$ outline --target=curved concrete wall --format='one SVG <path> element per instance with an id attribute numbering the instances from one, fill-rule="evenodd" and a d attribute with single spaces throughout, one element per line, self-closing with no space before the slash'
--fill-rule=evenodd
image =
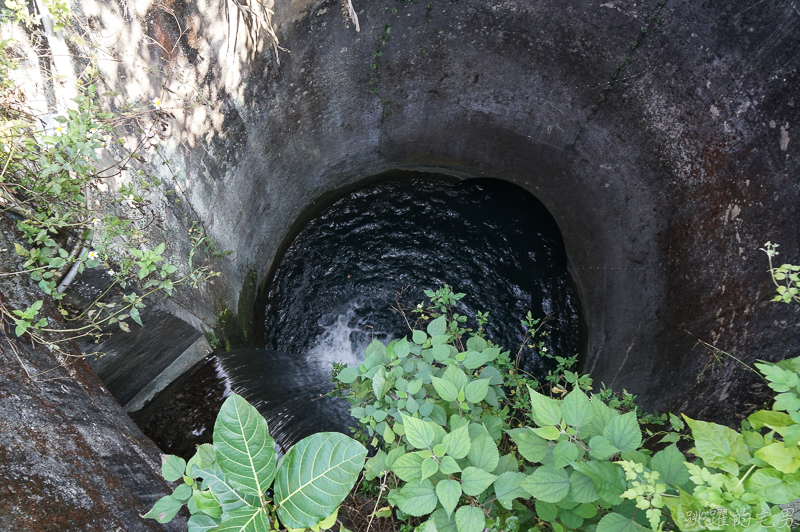
<path id="1" fill-rule="evenodd" d="M 165 99 L 165 125 L 150 164 L 174 195 L 155 189 L 150 196 L 164 222 L 150 230 L 155 241 L 165 240 L 176 259 L 188 256 L 187 227 L 200 220 L 222 248 L 234 251 L 233 260 L 216 264 L 223 274 L 214 285 L 180 297 L 174 311 L 190 321 L 212 325 L 221 309 L 233 309 L 242 322 L 253 322 L 254 296 L 296 220 L 331 193 L 392 168 L 431 170 L 463 177 L 489 176 L 512 181 L 536 195 L 550 210 L 562 230 L 588 331 L 584 366 L 598 381 L 639 394 L 647 406 L 728 420 L 754 398 L 747 391 L 754 377 L 732 358 L 714 354 L 696 342 L 702 340 L 751 364 L 756 358 L 779 359 L 795 352 L 798 344 L 796 309 L 765 303 L 772 289 L 760 248 L 767 239 L 780 243 L 785 258 L 799 260 L 796 124 L 800 115 L 796 29 L 800 15 L 793 3 L 729 3 L 598 1 L 512 1 L 356 2 L 361 32 L 344 22 L 337 2 L 296 0 L 275 4 L 271 23 L 283 48 L 277 55 L 259 21 L 227 1 L 113 4 L 86 0 L 77 7 L 98 46 L 122 62 L 97 62 L 110 85 L 144 104 L 157 95 Z"/>
<path id="2" fill-rule="evenodd" d="M 249 270 L 257 270 L 262 281 L 292 222 L 315 200 L 370 175 L 394 168 L 434 170 L 464 177 L 491 176 L 512 181 L 533 193 L 548 207 L 561 228 L 586 318 L 588 343 L 583 366 L 600 382 L 639 394 L 648 407 L 670 408 L 729 422 L 752 398 L 747 391 L 753 377 L 733 360 L 723 356 L 719 362 L 697 342 L 698 338 L 746 361 L 784 358 L 797 347 L 796 310 L 763 302 L 771 291 L 761 247 L 766 240 L 781 242 L 785 257 L 798 259 L 798 143 L 793 137 L 800 113 L 797 45 L 792 36 L 800 15 L 790 4 L 726 4 L 611 2 L 498 2 L 369 3 L 358 4 L 361 32 L 346 27 L 336 2 L 297 1 L 276 5 L 275 21 L 283 47 L 278 66 L 268 48 L 248 60 L 236 97 L 217 101 L 227 123 L 204 146 L 185 155 L 190 201 L 214 235 L 237 254 L 216 291 L 217 305 L 235 307 L 234 297 Z M 219 80 L 226 70 L 220 63 L 209 71 Z M 391 24 L 388 44 L 375 40 Z M 381 51 L 380 66 L 372 70 L 373 51 Z M 612 76 L 628 56 L 630 64 L 618 76 Z"/>

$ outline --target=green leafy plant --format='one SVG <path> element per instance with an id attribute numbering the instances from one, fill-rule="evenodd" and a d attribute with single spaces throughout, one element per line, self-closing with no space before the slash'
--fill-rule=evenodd
<path id="1" fill-rule="evenodd" d="M 182 481 L 171 494 L 161 498 L 145 516 L 163 523 L 170 522 L 185 503 L 190 513 L 189 532 L 209 531 L 266 532 L 281 528 L 322 530 L 335 525 L 338 507 L 355 483 L 363 466 L 367 451 L 365 447 L 351 438 L 340 433 L 318 433 L 301 440 L 279 459 L 265 419 L 243 398 L 234 394 L 223 403 L 215 424 L 212 444 L 199 445 L 195 455 L 187 462 L 177 456 L 164 456 L 162 474 L 169 482 Z"/>
<path id="2" fill-rule="evenodd" d="M 32 342 L 48 346 L 68 360 L 74 353 L 61 347 L 69 340 L 89 335 L 98 336 L 110 330 L 109 325 L 129 332 L 128 320 L 142 325 L 140 313 L 146 299 L 159 293 L 169 297 L 178 285 L 194 287 L 218 275 L 209 265 L 210 259 L 225 257 L 196 223 L 189 229 L 190 251 L 187 264 L 172 264 L 164 258 L 167 243 L 150 243 L 145 235 L 147 228 L 158 220 L 146 192 L 163 184 L 140 163 L 146 152 L 158 156 L 156 143 L 167 118 L 159 97 L 148 103 L 115 101 L 116 93 L 101 94 L 96 87 L 108 86 L 90 61 L 71 88 L 78 95 L 57 114 L 40 115 L 29 106 L 22 87 L 17 87 L 9 73 L 17 68 L 15 41 L 0 41 L 0 209 L 15 214 L 22 240 L 15 243 L 15 253 L 23 259 L 21 270 L 2 275 L 29 275 L 47 297 L 53 299 L 70 327 L 49 326 L 46 318 L 36 319 L 44 300 L 22 311 L 0 303 L 0 319 L 14 320 L 17 335 L 27 335 Z M 62 307 L 59 303 L 71 281 L 86 268 L 103 268 L 113 280 L 112 287 L 79 314 Z M 8 0 L 0 10 L 0 24 L 24 24 L 33 50 L 47 56 L 47 49 L 36 49 L 47 33 L 39 8 L 21 0 Z M 82 31 L 72 25 L 68 3 L 63 0 L 44 0 L 55 31 L 62 31 L 75 43 L 84 43 Z M 100 301 L 114 287 L 127 289 L 120 301 Z M 133 148 L 127 149 L 122 135 L 138 138 Z M 110 178 L 119 178 L 117 191 L 107 185 Z M 101 161 L 117 161 L 102 169 Z M 114 112 L 105 111 L 102 106 L 116 108 Z"/>
<path id="3" fill-rule="evenodd" d="M 769 265 L 769 272 L 776 287 L 777 294 L 772 301 L 780 301 L 786 303 L 796 302 L 800 303 L 800 265 L 794 265 L 786 263 L 774 268 L 772 259 L 780 253 L 777 250 L 778 244 L 774 244 L 767 242 L 762 250 L 767 254 Z"/>
<path id="4" fill-rule="evenodd" d="M 600 393 L 591 394 L 591 380 L 563 376 L 571 357 L 562 357 L 555 378 L 539 383 L 532 379 L 514 379 L 510 357 L 477 334 L 467 337 L 462 321 L 454 320 L 442 294 L 435 292 L 431 306 L 419 305 L 422 314 L 439 313 L 422 329 L 385 346 L 379 342 L 371 343 L 361 366 L 336 368 L 337 392 L 351 402 L 351 413 L 361 425 L 360 434 L 380 449 L 365 465 L 365 484 L 378 481 L 397 517 L 425 532 L 465 532 L 534 530 L 612 532 L 636 532 L 650 530 L 737 530 L 749 527 L 788 530 L 792 519 L 778 505 L 800 498 L 800 358 L 756 365 L 778 395 L 772 409 L 752 413 L 741 430 L 670 414 L 648 418 L 637 411 L 632 394 L 617 394 L 604 388 Z M 645 448 L 640 416 L 669 426 L 658 433 L 646 431 L 658 451 Z M 693 446 L 688 457 L 676 445 L 687 425 Z M 512 390 L 525 398 L 524 402 L 505 393 Z"/>

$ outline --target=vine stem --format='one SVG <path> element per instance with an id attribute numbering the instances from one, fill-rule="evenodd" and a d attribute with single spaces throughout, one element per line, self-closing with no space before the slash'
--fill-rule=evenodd
<path id="1" fill-rule="evenodd" d="M 385 483 L 386 479 L 386 475 L 384 475 L 381 482 L 381 486 L 377 500 L 368 524 L 367 528 L 365 532 L 369 532 L 370 529 L 378 508 L 379 503 L 383 492 L 386 486 Z"/>
<path id="2" fill-rule="evenodd" d="M 753 464 L 739 481 L 734 489 L 738 488 L 752 471 L 756 466 L 756 464 Z"/>

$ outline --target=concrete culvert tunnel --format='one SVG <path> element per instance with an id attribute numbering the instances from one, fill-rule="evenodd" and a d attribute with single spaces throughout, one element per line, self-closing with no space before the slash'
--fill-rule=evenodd
<path id="1" fill-rule="evenodd" d="M 3 345 L 3 389 L 18 399 L 3 405 L 0 474 L 5 481 L 0 524 L 4 530 L 52 530 L 45 513 L 63 530 L 156 530 L 160 525 L 136 517 L 167 491 L 158 474 L 158 451 L 110 397 L 134 414 L 206 356 L 201 327 L 234 347 L 264 347 L 264 294 L 284 252 L 300 229 L 334 199 L 365 186 L 365 178 L 396 171 L 444 175 L 456 182 L 487 178 L 508 182 L 536 197 L 557 226 L 582 319 L 580 369 L 611 388 L 632 392 L 645 410 L 671 411 L 732 425 L 763 398 L 755 376 L 738 361 L 781 360 L 799 351 L 798 309 L 770 303 L 774 290 L 761 249 L 766 241 L 778 242 L 785 261 L 800 260 L 798 161 L 800 8 L 793 1 L 706 3 L 677 1 L 549 2 L 496 1 L 354 2 L 361 30 L 343 18 L 338 1 L 296 0 L 275 4 L 271 21 L 279 46 L 224 2 L 129 3 L 126 8 L 83 0 L 74 4 L 98 36 L 123 31 L 115 46 L 127 59 L 111 67 L 116 90 L 161 93 L 159 79 L 134 74 L 137 62 L 177 72 L 208 104 L 170 111 L 160 151 L 167 163 L 151 160 L 167 191 L 151 191 L 162 222 L 151 227 L 153 241 L 167 241 L 167 252 L 177 260 L 189 254 L 188 230 L 196 221 L 230 256 L 213 264 L 222 274 L 200 291 L 184 292 L 148 311 L 161 326 L 150 336 L 114 337 L 93 348 L 111 353 L 101 361 L 70 366 L 82 379 L 68 386 L 70 398 L 57 386 L 20 379 L 16 355 Z M 36 471 L 42 511 L 27 511 L 30 480 L 20 470 Z M 59 448 L 81 448 L 81 456 L 63 467 L 51 468 Z M 75 285 L 91 295 L 104 281 L 86 276 Z M 209 371 L 195 378 L 219 387 Z M 13 247 L 12 227 L 3 236 Z"/>

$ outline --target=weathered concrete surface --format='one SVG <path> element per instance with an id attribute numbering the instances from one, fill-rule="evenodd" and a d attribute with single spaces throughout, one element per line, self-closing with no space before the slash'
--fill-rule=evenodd
<path id="1" fill-rule="evenodd" d="M 90 21 L 124 63 L 106 71 L 117 89 L 143 99 L 164 93 L 171 119 L 157 152 L 170 162 L 165 168 L 155 156 L 152 164 L 174 196 L 152 195 L 164 222 L 151 230 L 155 241 L 166 240 L 174 257 L 187 256 L 187 225 L 198 219 L 222 248 L 234 251 L 231 261 L 216 264 L 223 274 L 213 287 L 180 296 L 177 311 L 190 322 L 212 324 L 218 311 L 230 308 L 253 331 L 253 281 L 261 285 L 295 224 L 337 191 L 392 168 L 431 170 L 461 177 L 486 176 L 509 180 L 532 192 L 548 207 L 561 228 L 582 305 L 587 334 L 583 367 L 599 381 L 638 394 L 647 407 L 677 410 L 729 423 L 753 401 L 754 376 L 734 359 L 698 345 L 700 339 L 750 364 L 758 358 L 776 360 L 798 352 L 798 309 L 766 302 L 772 291 L 761 246 L 768 240 L 780 243 L 784 259 L 800 261 L 797 124 L 800 117 L 798 33 L 800 10 L 794 1 L 707 3 L 673 0 L 643 3 L 630 0 L 516 1 L 356 2 L 362 32 L 344 23 L 337 1 L 296 0 L 276 5 L 273 23 L 283 47 L 278 65 L 270 41 L 228 3 L 135 3 L 127 12 L 109 4 L 81 3 Z M 203 96 L 208 104 L 181 109 L 192 91 Z M 170 75 L 142 74 L 142 62 Z"/>
<path id="2" fill-rule="evenodd" d="M 781 244 L 782 258 L 800 260 L 797 125 L 800 115 L 798 35 L 800 11 L 796 3 L 735 1 L 723 4 L 689 2 L 513 1 L 357 2 L 362 32 L 344 25 L 337 2 L 298 0 L 277 5 L 275 19 L 284 52 L 278 66 L 266 44 L 244 62 L 226 61 L 211 37 L 196 42 L 196 63 L 219 118 L 210 121 L 211 110 L 189 111 L 181 118 L 183 132 L 206 128 L 194 148 L 184 150 L 186 201 L 224 247 L 235 251 L 236 261 L 222 266 L 224 276 L 208 296 L 187 302 L 198 313 L 250 305 L 234 296 L 252 269 L 264 277 L 294 222 L 326 194 L 390 168 L 434 170 L 462 177 L 491 176 L 518 183 L 545 203 L 560 226 L 582 302 L 587 331 L 584 367 L 600 382 L 638 394 L 647 407 L 678 410 L 709 419 L 731 422 L 748 406 L 755 377 L 731 357 L 714 355 L 696 342 L 700 339 L 749 363 L 759 358 L 774 360 L 798 353 L 798 309 L 765 302 L 772 290 L 760 248 L 767 239 Z M 182 13 L 187 26 L 194 20 L 199 31 L 222 14 L 189 6 Z M 391 26 L 386 45 L 377 40 Z M 238 47 L 250 45 L 241 32 Z M 620 63 L 627 68 L 613 77 Z"/>
<path id="3" fill-rule="evenodd" d="M 161 477 L 159 450 L 141 432 L 121 409 L 85 360 L 65 357 L 32 346 L 27 337 L 17 338 L 10 323 L 4 320 L 0 334 L 0 529 L 5 532 L 74 531 L 147 531 L 185 529 L 185 519 L 166 526 L 139 518 L 161 497 L 169 493 L 169 488 Z M 32 282 L 14 276 L 0 278 L 0 303 L 8 308 L 25 308 L 37 299 Z M 3 272 L 17 271 L 21 264 L 8 250 L 19 237 L 6 215 L 0 215 L 0 265 Z M 42 310 L 52 326 L 59 327 L 61 323 L 54 305 L 46 303 Z M 70 355 L 80 354 L 74 345 L 65 347 Z"/>

